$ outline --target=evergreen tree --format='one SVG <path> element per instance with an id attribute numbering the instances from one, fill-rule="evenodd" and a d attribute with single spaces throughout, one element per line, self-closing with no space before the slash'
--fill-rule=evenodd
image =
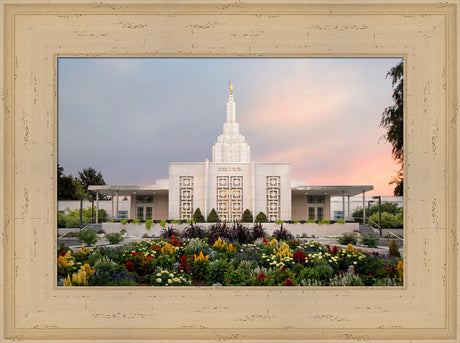
<path id="1" fill-rule="evenodd" d="M 220 220 L 218 215 L 215 209 L 213 208 L 210 212 L 207 218 L 207 222 L 219 222 Z"/>
<path id="2" fill-rule="evenodd" d="M 241 222 L 248 223 L 252 223 L 253 221 L 253 216 L 249 209 L 246 209 L 243 214 L 242 217 Z"/>
<path id="3" fill-rule="evenodd" d="M 205 222 L 205 219 L 201 212 L 202 211 L 198 208 L 197 208 L 194 213 L 193 218 L 194 216 L 194 221 L 197 223 L 201 223 Z"/>
<path id="4" fill-rule="evenodd" d="M 79 198 L 76 195 L 76 188 L 71 175 L 64 175 L 64 168 L 58 164 L 57 169 L 57 194 L 58 200 L 75 200 Z"/>
<path id="5" fill-rule="evenodd" d="M 268 220 L 266 216 L 263 212 L 259 212 L 256 217 L 255 222 L 258 223 L 263 223 L 268 222 Z"/>
<path id="6" fill-rule="evenodd" d="M 89 168 L 85 168 L 82 172 L 78 172 L 79 174 L 79 180 L 80 182 L 83 186 L 85 191 L 89 194 L 94 198 L 96 197 L 96 193 L 92 191 L 88 191 L 88 186 L 91 185 L 104 185 L 106 184 L 102 175 L 101 172 L 97 172 L 94 168 L 90 167 Z M 104 197 L 100 195 L 99 199 L 104 199 Z"/>

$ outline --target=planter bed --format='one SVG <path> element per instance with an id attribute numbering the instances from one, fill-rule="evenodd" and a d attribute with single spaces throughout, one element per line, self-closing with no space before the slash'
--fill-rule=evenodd
<path id="1" fill-rule="evenodd" d="M 271 237 L 260 237 L 250 243 L 243 243 L 244 237 L 232 240 L 215 236 L 204 238 L 178 238 L 174 236 L 167 238 L 145 239 L 116 246 L 87 248 L 83 246 L 75 251 L 63 246 L 58 249 L 58 270 L 57 279 L 58 285 L 69 286 L 401 286 L 403 281 L 403 263 L 401 258 L 392 257 L 374 252 L 365 252 L 350 245 L 342 248 L 335 246 L 325 245 L 313 240 L 307 241 L 275 239 Z"/>

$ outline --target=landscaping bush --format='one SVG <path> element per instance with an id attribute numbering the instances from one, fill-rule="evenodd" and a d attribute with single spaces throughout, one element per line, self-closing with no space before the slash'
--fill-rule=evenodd
<path id="1" fill-rule="evenodd" d="M 198 208 L 197 208 L 194 213 L 193 216 L 195 222 L 197 223 L 201 223 L 205 222 L 205 219 L 201 212 L 202 211 Z"/>
<path id="2" fill-rule="evenodd" d="M 145 221 L 145 225 L 147 230 L 150 230 L 152 226 L 153 222 L 153 220 L 151 219 L 149 219 Z"/>
<path id="3" fill-rule="evenodd" d="M 363 235 L 361 238 L 361 244 L 371 248 L 376 248 L 378 244 L 380 239 L 378 236 L 371 234 L 366 234 L 368 235 Z"/>
<path id="4" fill-rule="evenodd" d="M 215 209 L 213 208 L 210 212 L 207 218 L 207 222 L 210 223 L 208 222 L 216 223 L 220 221 L 217 213 Z"/>
<path id="5" fill-rule="evenodd" d="M 110 244 L 116 244 L 121 243 L 124 239 L 123 235 L 120 233 L 112 233 L 108 234 L 105 234 L 105 238 L 109 241 Z"/>
<path id="6" fill-rule="evenodd" d="M 357 243 L 357 235 L 356 235 L 352 233 L 344 233 L 337 239 L 339 244 L 344 245 L 353 244 L 351 245 L 356 245 Z"/>
<path id="7" fill-rule="evenodd" d="M 263 212 L 259 212 L 256 217 L 255 222 L 258 223 L 264 223 L 268 222 L 267 216 Z"/>
<path id="8" fill-rule="evenodd" d="M 89 246 L 93 245 L 98 241 L 98 237 L 96 231 L 90 228 L 86 228 L 81 230 L 77 233 L 77 237 L 81 240 L 80 241 Z"/>
<path id="9" fill-rule="evenodd" d="M 178 236 L 179 234 L 179 233 L 178 229 L 168 226 L 170 227 L 165 228 L 161 230 L 160 236 L 164 238 L 170 238 L 173 236 Z"/>
<path id="10" fill-rule="evenodd" d="M 294 238 L 293 234 L 289 231 L 283 228 L 283 225 L 281 225 L 280 229 L 275 230 L 271 236 L 279 241 L 282 240 L 290 240 Z"/>
<path id="11" fill-rule="evenodd" d="M 206 230 L 202 227 L 197 225 L 191 224 L 185 228 L 184 231 L 184 236 L 188 237 L 189 238 L 205 238 L 206 236 Z"/>
<path id="12" fill-rule="evenodd" d="M 252 229 L 252 237 L 251 241 L 253 242 L 260 238 L 262 238 L 266 236 L 265 230 L 263 228 L 262 224 L 259 222 L 254 225 Z"/>
<path id="13" fill-rule="evenodd" d="M 401 257 L 397 243 L 395 240 L 390 240 L 389 245 L 389 255 L 393 257 L 397 257 L 397 258 Z"/>
<path id="14" fill-rule="evenodd" d="M 246 209 L 243 213 L 242 217 L 241 222 L 246 223 L 252 223 L 253 221 L 253 216 L 249 209 Z"/>
<path id="15" fill-rule="evenodd" d="M 318 224 L 330 224 L 331 222 L 331 221 L 327 219 L 323 219 L 319 221 Z"/>

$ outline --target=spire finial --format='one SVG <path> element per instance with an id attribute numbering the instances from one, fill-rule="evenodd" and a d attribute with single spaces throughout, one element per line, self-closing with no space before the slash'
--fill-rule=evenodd
<path id="1" fill-rule="evenodd" d="M 231 95 L 233 95 L 233 84 L 229 82 L 230 94 Z"/>

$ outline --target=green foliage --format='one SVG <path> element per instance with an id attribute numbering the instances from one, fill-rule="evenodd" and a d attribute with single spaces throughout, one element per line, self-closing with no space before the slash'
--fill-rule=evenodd
<path id="1" fill-rule="evenodd" d="M 318 224 L 330 224 L 330 220 L 326 219 L 323 219 L 319 221 Z"/>
<path id="2" fill-rule="evenodd" d="M 384 212 L 382 213 L 381 214 L 381 227 L 385 228 L 389 228 L 400 227 L 403 225 L 402 220 L 402 215 L 397 216 L 390 213 Z M 379 214 L 378 212 L 371 215 L 370 218 L 371 221 L 377 224 L 379 224 Z"/>
<path id="3" fill-rule="evenodd" d="M 90 228 L 85 228 L 87 229 L 83 229 L 78 232 L 77 235 L 81 242 L 82 242 L 89 246 L 94 245 L 97 241 L 98 239 L 96 231 Z"/>
<path id="4" fill-rule="evenodd" d="M 401 256 L 397 243 L 395 240 L 390 240 L 389 245 L 389 254 L 390 256 L 400 258 Z"/>
<path id="5" fill-rule="evenodd" d="M 112 233 L 108 234 L 105 234 L 105 238 L 109 241 L 110 244 L 116 244 L 121 243 L 124 239 L 123 235 L 120 233 Z"/>
<path id="6" fill-rule="evenodd" d="M 398 204 L 390 202 L 383 202 L 381 206 L 381 211 L 389 213 L 395 215 L 402 213 L 403 209 L 403 208 L 398 206 Z M 376 213 L 377 213 L 377 216 L 379 212 L 379 208 L 378 204 L 374 204 L 374 205 L 370 207 L 370 209 L 366 208 L 366 217 L 369 217 Z M 359 207 L 353 212 L 352 217 L 357 218 L 362 218 L 363 216 L 363 211 L 362 207 Z"/>
<path id="7" fill-rule="evenodd" d="M 124 219 L 119 222 L 123 225 L 126 225 L 128 223 L 128 219 Z"/>
<path id="8" fill-rule="evenodd" d="M 268 222 L 267 216 L 263 212 L 259 212 L 256 217 L 255 222 L 258 223 L 264 223 Z"/>
<path id="9" fill-rule="evenodd" d="M 58 213 L 58 227 L 63 228 L 76 228 L 80 227 L 80 209 L 78 209 L 71 211 L 68 209 L 66 209 L 66 213 Z M 92 212 L 91 206 L 83 209 L 82 214 L 82 224 L 93 222 L 93 219 L 95 219 L 95 215 L 96 209 L 94 209 L 94 217 L 92 219 Z M 103 209 L 99 209 L 98 216 L 99 222 L 104 222 L 107 217 L 107 212 Z"/>
<path id="10" fill-rule="evenodd" d="M 145 225 L 147 230 L 150 230 L 152 226 L 153 222 L 153 220 L 151 219 L 149 219 L 145 221 Z"/>
<path id="11" fill-rule="evenodd" d="M 341 224 L 343 224 L 347 222 L 345 220 L 341 220 L 340 219 L 336 220 L 336 223 Z"/>
<path id="12" fill-rule="evenodd" d="M 395 185 L 394 195 L 403 195 L 403 171 L 402 167 L 404 151 L 403 136 L 404 121 L 403 118 L 403 97 L 404 99 L 403 90 L 403 73 L 404 69 L 403 64 L 403 60 L 399 64 L 394 67 L 387 73 L 387 78 L 389 75 L 392 79 L 393 93 L 392 97 L 394 104 L 385 108 L 381 118 L 380 127 L 386 129 L 386 134 L 382 137 L 393 146 L 392 154 L 395 161 L 401 164 L 401 168 L 396 177 L 391 183 Z"/>
<path id="13" fill-rule="evenodd" d="M 300 274 L 300 279 L 307 279 L 324 280 L 328 279 L 332 276 L 334 271 L 333 271 L 332 267 L 327 264 L 328 263 L 324 261 L 323 263 L 319 263 L 311 267 L 308 267 L 302 270 Z"/>
<path id="14" fill-rule="evenodd" d="M 284 223 L 284 221 L 282 220 L 275 220 L 274 223 L 278 225 L 280 225 Z"/>
<path id="15" fill-rule="evenodd" d="M 229 265 L 226 259 L 219 259 L 211 262 L 209 266 L 209 270 L 208 285 L 219 284 L 224 284 L 225 280 L 225 275 L 228 269 Z"/>
<path id="16" fill-rule="evenodd" d="M 352 233 L 344 233 L 337 239 L 339 244 L 344 245 L 353 244 L 351 245 L 356 245 L 357 243 L 357 235 L 356 235 Z"/>
<path id="17" fill-rule="evenodd" d="M 160 225 L 163 229 L 164 228 L 166 227 L 166 222 L 167 224 L 166 220 L 162 220 L 160 221 Z"/>
<path id="18" fill-rule="evenodd" d="M 205 222 L 205 219 L 201 212 L 202 211 L 198 208 L 197 208 L 194 213 L 193 216 L 195 222 L 197 223 L 201 223 Z"/>
<path id="19" fill-rule="evenodd" d="M 140 223 L 140 219 L 134 219 L 132 222 L 132 224 L 139 224 Z"/>
<path id="20" fill-rule="evenodd" d="M 360 242 L 361 240 L 361 244 L 371 248 L 376 248 L 380 239 L 378 236 L 372 234 L 362 235 Z"/>
<path id="21" fill-rule="evenodd" d="M 248 209 L 246 209 L 243 213 L 242 217 L 241 222 L 246 223 L 252 223 L 253 221 L 253 216 L 250 210 Z"/>
<path id="22" fill-rule="evenodd" d="M 101 172 L 97 172 L 94 168 L 91 167 L 83 169 L 84 170 L 80 172 L 78 172 L 79 176 L 79 180 L 83 187 L 85 191 L 86 192 L 91 195 L 95 200 L 96 196 L 96 193 L 92 191 L 88 191 L 88 186 L 91 185 L 104 185 L 106 184 L 102 175 Z M 100 195 L 99 199 L 103 199 L 104 197 Z"/>
<path id="23" fill-rule="evenodd" d="M 215 223 L 220 221 L 220 220 L 216 211 L 213 207 L 209 214 L 207 218 L 207 222 L 211 222 Z"/>
<path id="24" fill-rule="evenodd" d="M 308 220 L 304 223 L 316 223 L 316 220 L 312 219 L 313 220 Z"/>

